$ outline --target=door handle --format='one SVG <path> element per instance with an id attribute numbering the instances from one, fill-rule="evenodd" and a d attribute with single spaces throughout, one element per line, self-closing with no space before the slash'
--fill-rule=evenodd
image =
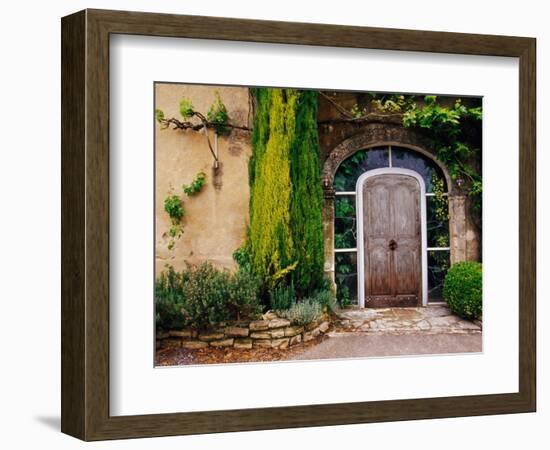
<path id="1" fill-rule="evenodd" d="M 397 243 L 394 239 L 390 240 L 388 245 L 390 250 L 394 251 L 397 247 Z"/>

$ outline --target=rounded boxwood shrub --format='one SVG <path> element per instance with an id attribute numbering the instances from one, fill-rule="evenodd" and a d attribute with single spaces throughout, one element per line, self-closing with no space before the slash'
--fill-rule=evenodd
<path id="1" fill-rule="evenodd" d="M 448 271 L 444 281 L 443 296 L 452 311 L 456 314 L 467 319 L 474 319 L 479 317 L 482 312 L 482 264 L 478 262 L 470 261 L 455 263 Z"/>

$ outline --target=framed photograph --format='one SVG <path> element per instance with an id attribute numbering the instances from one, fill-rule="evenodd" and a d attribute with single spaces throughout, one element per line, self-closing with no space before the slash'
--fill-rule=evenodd
<path id="1" fill-rule="evenodd" d="M 535 39 L 527 38 L 97 10 L 87 10 L 62 18 L 62 431 L 85 440 L 114 439 L 526 412 L 536 409 Z"/>

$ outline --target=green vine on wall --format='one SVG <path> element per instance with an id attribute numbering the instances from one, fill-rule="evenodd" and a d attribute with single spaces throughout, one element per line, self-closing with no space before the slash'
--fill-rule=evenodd
<path id="1" fill-rule="evenodd" d="M 177 240 L 182 236 L 184 231 L 183 227 L 182 220 L 186 213 L 183 204 L 183 198 L 180 196 L 172 192 L 164 199 L 164 210 L 169 215 L 171 224 L 168 233 L 170 240 L 168 244 L 168 249 L 171 250 L 173 249 Z M 189 197 L 194 196 L 200 192 L 206 183 L 206 174 L 202 171 L 197 174 L 189 185 L 184 184 L 182 187 L 183 193 Z"/>
<path id="2" fill-rule="evenodd" d="M 482 177 L 477 162 L 480 151 L 470 134 L 479 135 L 482 116 L 482 106 L 466 107 L 459 98 L 452 106 L 443 106 L 438 103 L 437 96 L 424 96 L 424 106 L 418 107 L 415 102 L 403 115 L 403 125 L 407 127 L 417 127 L 427 130 L 432 141 L 436 156 L 439 160 L 445 164 L 452 179 L 456 181 L 459 186 L 465 181 L 467 185 L 474 211 L 481 212 Z"/>
<path id="3" fill-rule="evenodd" d="M 201 191 L 206 182 L 206 174 L 202 171 L 195 176 L 192 182 L 188 185 L 184 184 L 182 188 L 184 192 L 187 196 L 193 196 Z"/>
<path id="4" fill-rule="evenodd" d="M 431 181 L 432 185 L 432 191 L 434 195 L 434 200 L 436 208 L 435 211 L 435 216 L 439 221 L 444 222 L 449 219 L 448 206 L 448 197 L 444 195 L 445 193 L 445 189 L 444 180 L 437 175 L 437 173 L 433 173 Z"/>

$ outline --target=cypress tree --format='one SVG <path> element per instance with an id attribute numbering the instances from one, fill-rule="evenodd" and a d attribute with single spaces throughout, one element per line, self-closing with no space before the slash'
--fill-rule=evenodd
<path id="1" fill-rule="evenodd" d="M 322 190 L 320 181 L 319 144 L 317 125 L 317 93 L 313 91 L 299 91 L 288 89 L 261 88 L 253 90 L 256 106 L 252 139 L 253 153 L 249 163 L 250 201 L 250 228 L 249 239 L 250 259 L 255 272 L 264 280 L 265 288 L 271 289 L 280 282 L 292 280 L 299 296 L 309 295 L 322 282 L 324 257 L 322 222 Z"/>
<path id="2" fill-rule="evenodd" d="M 317 91 L 302 91 L 297 105 L 294 137 L 290 152 L 290 168 L 292 187 L 290 210 L 290 227 L 292 234 L 294 249 L 294 260 L 298 262 L 296 269 L 291 273 L 294 285 L 299 295 L 310 295 L 311 291 L 319 287 L 323 277 L 324 255 L 324 247 L 322 215 L 323 196 L 320 177 L 320 154 L 317 120 Z"/>
<path id="3" fill-rule="evenodd" d="M 270 289 L 289 273 L 296 265 L 292 260 L 294 252 L 292 234 L 290 228 L 290 213 L 289 208 L 291 196 L 290 161 L 290 149 L 294 137 L 296 108 L 298 93 L 294 90 L 270 89 L 259 89 L 255 92 L 257 104 L 257 112 L 254 123 L 253 148 L 253 158 L 250 164 L 251 199 L 250 206 L 250 239 L 251 259 L 254 269 Z"/>

